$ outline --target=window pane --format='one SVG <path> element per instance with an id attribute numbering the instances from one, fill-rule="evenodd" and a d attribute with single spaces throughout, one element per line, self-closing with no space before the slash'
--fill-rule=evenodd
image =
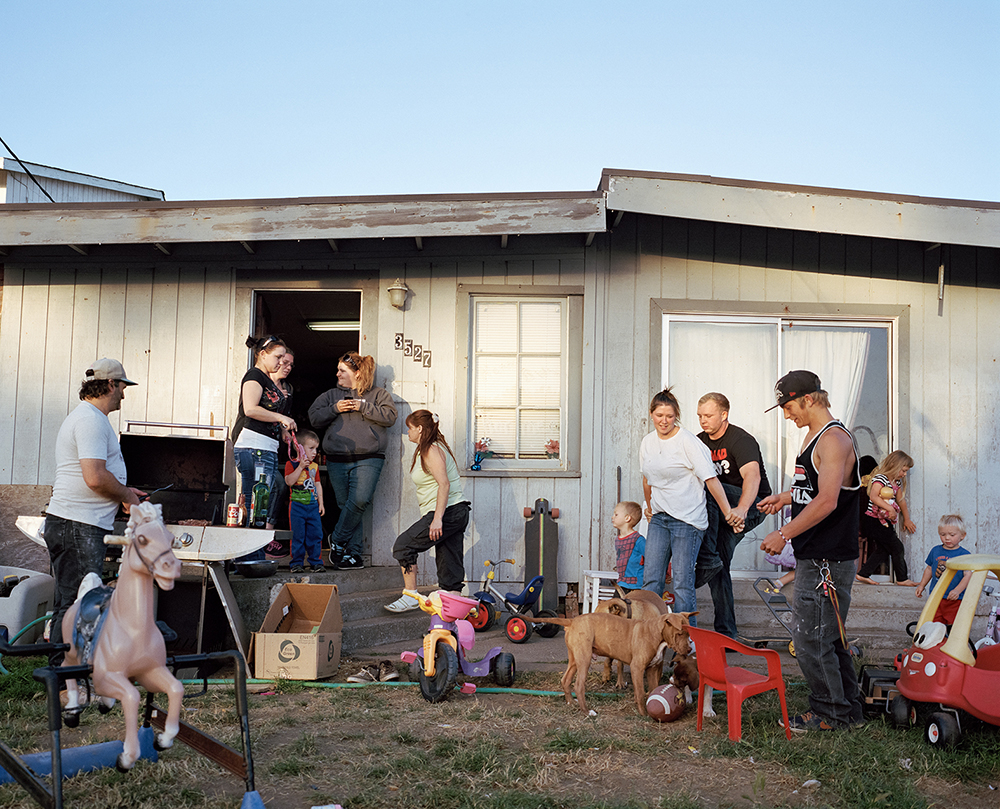
<path id="1" fill-rule="evenodd" d="M 491 442 L 488 448 L 495 456 L 513 458 L 515 450 L 515 434 L 516 418 L 514 410 L 505 411 L 491 410 L 477 410 L 475 414 L 474 440 L 480 440 L 484 438 L 490 438 Z"/>
<path id="2" fill-rule="evenodd" d="M 560 415 L 558 410 L 545 411 L 521 410 L 519 420 L 520 446 L 519 458 L 525 458 L 542 459 L 546 458 L 545 444 L 551 440 L 559 441 L 560 435 Z"/>
<path id="3" fill-rule="evenodd" d="M 517 403 L 517 385 L 516 360 L 510 357 L 478 356 L 476 362 L 475 401 L 477 406 L 502 407 L 514 407 Z"/>
<path id="4" fill-rule="evenodd" d="M 539 357 L 522 357 L 519 385 L 520 389 L 520 405 L 527 407 L 541 407 L 558 408 L 561 402 L 560 389 L 560 370 L 561 362 L 559 357 Z"/>
<path id="5" fill-rule="evenodd" d="M 561 312 L 562 308 L 560 302 L 526 302 L 521 304 L 521 352 L 557 353 L 561 352 L 562 333 Z"/>
<path id="6" fill-rule="evenodd" d="M 477 301 L 476 306 L 476 352 L 515 352 L 517 348 L 516 332 L 517 314 L 517 302 Z"/>

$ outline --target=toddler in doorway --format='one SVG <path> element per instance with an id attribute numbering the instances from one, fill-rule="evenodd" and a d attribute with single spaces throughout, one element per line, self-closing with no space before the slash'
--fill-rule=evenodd
<path id="1" fill-rule="evenodd" d="M 612 523 L 617 531 L 615 543 L 616 553 L 616 567 L 618 578 L 617 584 L 624 591 L 639 589 L 643 586 L 643 573 L 645 538 L 634 529 L 642 517 L 642 509 L 638 503 L 630 501 L 622 501 L 616 505 L 612 517 Z"/>
<path id="2" fill-rule="evenodd" d="M 318 479 L 318 465 L 315 460 L 319 447 L 319 438 L 314 431 L 304 430 L 298 433 L 298 441 L 302 449 L 302 454 L 297 464 L 289 460 L 285 466 L 285 481 L 290 488 L 289 518 L 292 535 L 290 573 L 304 573 L 307 560 L 312 573 L 326 571 L 321 558 L 322 527 L 321 517 L 325 512 L 322 487 Z"/>
<path id="3" fill-rule="evenodd" d="M 942 543 L 933 547 L 926 559 L 926 567 L 915 592 L 917 598 L 922 595 L 929 582 L 931 592 L 945 571 L 947 560 L 971 553 L 966 549 L 959 546 L 966 535 L 966 531 L 963 519 L 959 515 L 951 514 L 942 516 L 937 530 Z M 954 576 L 932 620 L 945 624 L 950 629 L 960 606 L 962 597 L 971 577 L 971 571 L 965 571 L 963 575 Z"/>

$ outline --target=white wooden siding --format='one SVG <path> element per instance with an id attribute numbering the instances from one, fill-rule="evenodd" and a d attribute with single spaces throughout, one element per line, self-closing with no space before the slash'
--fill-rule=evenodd
<path id="1" fill-rule="evenodd" d="M 17 203 L 83 202 L 127 202 L 154 199 L 159 201 L 160 197 L 151 197 L 83 183 L 77 183 L 45 177 L 37 177 L 40 183 L 52 198 L 51 201 L 27 175 L 19 172 L 7 171 L 6 176 L 6 193 L 4 199 L 0 199 L 0 203 L 12 204 Z"/>
<path id="2" fill-rule="evenodd" d="M 996 414 L 999 290 L 948 284 L 940 313 L 933 266 L 926 282 L 820 271 L 823 250 L 838 248 L 812 236 L 794 237 L 772 230 L 761 262 L 759 233 L 715 233 L 713 224 L 627 214 L 611 235 L 599 235 L 589 248 L 506 258 L 501 251 L 443 259 L 413 255 L 364 257 L 364 265 L 291 273 L 269 267 L 235 269 L 229 262 L 108 266 L 82 258 L 77 269 L 24 269 L 7 261 L 0 329 L 0 484 L 48 484 L 53 476 L 52 444 L 62 419 L 75 406 L 82 372 L 95 357 L 119 356 L 139 386 L 128 390 L 116 428 L 126 419 L 232 424 L 246 357 L 243 342 L 250 328 L 253 289 L 354 288 L 362 291 L 362 351 L 376 356 L 379 381 L 403 399 L 374 503 L 370 537 L 374 565 L 392 565 L 392 541 L 418 517 L 414 488 L 408 478 L 412 448 L 404 436 L 403 417 L 423 405 L 440 414 L 443 429 L 463 468 L 468 457 L 464 437 L 456 434 L 468 370 L 468 334 L 459 333 L 458 284 L 509 287 L 514 294 L 529 287 L 583 288 L 581 446 L 565 448 L 579 454 L 580 477 L 465 477 L 462 486 L 474 506 L 465 559 L 468 578 L 479 580 L 485 559 L 515 557 L 519 566 L 506 580 L 523 577 L 524 508 L 542 496 L 560 509 L 559 582 L 577 582 L 584 568 L 614 568 L 614 533 L 609 520 L 616 497 L 616 469 L 622 467 L 622 499 L 642 500 L 637 446 L 649 428 L 648 401 L 659 385 L 659 345 L 653 345 L 651 301 L 708 300 L 732 307 L 769 307 L 778 315 L 788 306 L 830 306 L 850 317 L 852 306 L 873 304 L 909 307 L 909 331 L 899 352 L 907 361 L 901 382 L 910 407 L 900 415 L 916 465 L 910 477 L 910 510 L 919 531 L 907 541 L 910 567 L 918 576 L 928 549 L 937 542 L 936 525 L 942 513 L 961 512 L 971 529 L 965 547 L 978 552 L 998 552 L 1000 432 Z M 392 346 L 397 331 L 432 350 L 432 368 L 419 366 Z M 412 290 L 404 310 L 392 309 L 383 290 L 398 277 Z M 897 258 L 880 242 L 871 259 L 873 269 Z M 728 396 L 738 403 L 741 385 L 772 385 L 774 380 L 735 380 Z M 434 565 L 424 562 L 420 583 L 434 582 Z M 688 428 L 698 427 L 694 413 L 684 413 Z M 794 251 L 798 271 L 784 269 Z"/>

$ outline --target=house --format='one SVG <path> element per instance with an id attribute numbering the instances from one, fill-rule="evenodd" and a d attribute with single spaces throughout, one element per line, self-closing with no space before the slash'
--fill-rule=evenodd
<path id="1" fill-rule="evenodd" d="M 335 358 L 350 347 L 377 358 L 379 379 L 406 413 L 424 406 L 436 412 L 464 471 L 463 485 L 474 506 L 465 566 L 474 579 L 486 558 L 524 558 L 524 507 L 543 497 L 560 510 L 559 587 L 579 582 L 583 569 L 614 567 L 612 508 L 617 500 L 643 498 L 637 455 L 652 393 L 671 383 L 682 403 L 682 423 L 697 432 L 696 401 L 703 392 L 719 389 L 732 401 L 731 420 L 758 435 L 771 482 L 787 487 L 788 462 L 799 442 L 771 406 L 775 379 L 794 366 L 816 370 L 831 396 L 834 413 L 853 425 L 862 453 L 879 456 L 901 447 L 915 458 L 909 497 L 918 532 L 909 543 L 909 560 L 918 567 L 933 543 L 940 514 L 959 511 L 971 526 L 966 546 L 981 553 L 999 551 L 997 359 L 1000 354 L 1000 203 L 934 199 L 621 170 L 604 170 L 599 188 L 590 192 L 208 201 L 14 204 L 0 207 L 0 258 L 5 264 L 0 339 L 0 493 L 52 482 L 51 439 L 76 400 L 80 371 L 97 356 L 119 356 L 137 385 L 113 420 L 231 425 L 247 360 L 246 335 L 280 332 L 296 351 L 296 406 L 304 413 L 315 395 L 334 384 Z M 375 498 L 365 538 L 374 565 L 392 566 L 391 541 L 418 516 L 401 420 Z M 733 569 L 768 569 L 754 541 L 739 545 Z M 472 472 L 475 440 L 485 437 L 495 455 Z M 405 301 L 394 307 L 388 288 L 405 286 Z"/>
<path id="2" fill-rule="evenodd" d="M 104 178 L 8 158 L 0 157 L 0 204 L 69 202 L 161 201 L 165 199 L 164 192 Z"/>

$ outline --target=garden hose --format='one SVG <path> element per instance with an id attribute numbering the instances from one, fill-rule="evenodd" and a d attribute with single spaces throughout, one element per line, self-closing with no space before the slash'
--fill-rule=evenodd
<path id="1" fill-rule="evenodd" d="M 16 642 L 26 631 L 39 622 L 49 620 L 52 616 L 53 613 L 46 613 L 48 614 L 35 619 L 22 628 L 9 643 L 12 647 Z M 9 673 L 2 664 L 2 655 L 0 655 L 0 675 L 8 675 Z"/>

